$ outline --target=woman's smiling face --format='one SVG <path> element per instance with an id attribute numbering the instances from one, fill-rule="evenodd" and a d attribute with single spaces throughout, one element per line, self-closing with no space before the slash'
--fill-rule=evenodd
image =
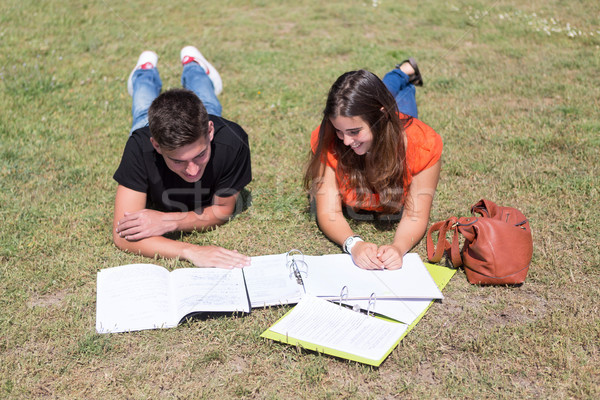
<path id="1" fill-rule="evenodd" d="M 357 116 L 353 117 L 337 116 L 338 117 L 329 118 L 336 132 L 337 137 L 347 146 L 349 146 L 357 155 L 364 155 L 370 150 L 373 140 L 373 135 L 371 130 L 367 123 L 362 118 Z"/>

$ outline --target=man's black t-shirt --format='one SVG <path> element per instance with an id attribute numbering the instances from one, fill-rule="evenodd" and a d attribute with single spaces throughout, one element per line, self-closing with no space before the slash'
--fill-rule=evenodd
<path id="1" fill-rule="evenodd" d="M 150 129 L 146 127 L 134 131 L 128 140 L 119 166 L 113 177 L 119 184 L 133 190 L 147 194 L 147 203 L 145 207 L 167 212 L 201 211 L 204 207 L 212 205 L 213 196 L 228 197 L 240 191 L 251 181 L 251 161 L 247 134 L 239 125 L 220 117 L 209 115 L 209 119 L 213 122 L 215 131 L 211 146 L 211 157 L 200 180 L 194 183 L 188 183 L 167 167 L 162 155 L 158 154 L 150 142 Z"/>

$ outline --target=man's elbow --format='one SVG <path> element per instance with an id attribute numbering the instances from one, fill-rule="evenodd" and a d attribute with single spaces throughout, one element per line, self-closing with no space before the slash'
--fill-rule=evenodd
<path id="1" fill-rule="evenodd" d="M 124 238 L 119 235 L 119 232 L 118 234 L 114 228 L 113 230 L 113 235 L 112 233 L 113 238 L 113 242 L 116 247 L 123 251 L 129 251 L 129 245 L 128 247 L 129 242 Z"/>
<path id="2" fill-rule="evenodd" d="M 213 215 L 212 221 L 215 226 L 222 225 L 226 223 L 232 219 L 235 213 L 235 205 L 232 206 L 228 205 L 226 206 L 214 207 L 212 211 Z"/>
<path id="3" fill-rule="evenodd" d="M 220 213 L 219 215 L 215 215 L 211 222 L 205 226 L 204 225 L 203 229 L 208 230 L 215 228 L 215 227 L 223 225 L 228 222 L 233 218 L 233 213 L 229 214 L 225 213 Z"/>

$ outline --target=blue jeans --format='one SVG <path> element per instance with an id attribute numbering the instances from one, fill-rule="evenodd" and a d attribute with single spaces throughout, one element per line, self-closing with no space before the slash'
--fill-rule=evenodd
<path id="1" fill-rule="evenodd" d="M 394 69 L 386 74 L 383 79 L 383 82 L 394 97 L 397 103 L 400 112 L 418 119 L 417 107 L 415 95 L 415 86 L 409 82 L 409 76 L 399 69 Z"/>
<path id="2" fill-rule="evenodd" d="M 148 110 L 152 102 L 160 93 L 162 86 L 162 82 L 157 68 L 151 69 L 139 69 L 135 71 L 132 77 L 133 90 L 132 103 L 132 127 L 130 133 L 138 129 L 148 125 Z M 201 66 L 194 62 L 184 65 L 181 80 L 183 87 L 194 92 L 201 100 L 209 114 L 221 116 L 222 112 L 222 107 L 217 97 L 214 92 L 214 88 L 212 82 Z"/>

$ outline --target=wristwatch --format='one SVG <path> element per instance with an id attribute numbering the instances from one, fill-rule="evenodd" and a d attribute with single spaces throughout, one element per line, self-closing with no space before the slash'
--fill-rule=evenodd
<path id="1" fill-rule="evenodd" d="M 342 247 L 344 252 L 351 254 L 352 249 L 358 242 L 362 242 L 363 240 L 360 236 L 354 235 L 349 237 L 344 241 L 343 247 Z"/>

